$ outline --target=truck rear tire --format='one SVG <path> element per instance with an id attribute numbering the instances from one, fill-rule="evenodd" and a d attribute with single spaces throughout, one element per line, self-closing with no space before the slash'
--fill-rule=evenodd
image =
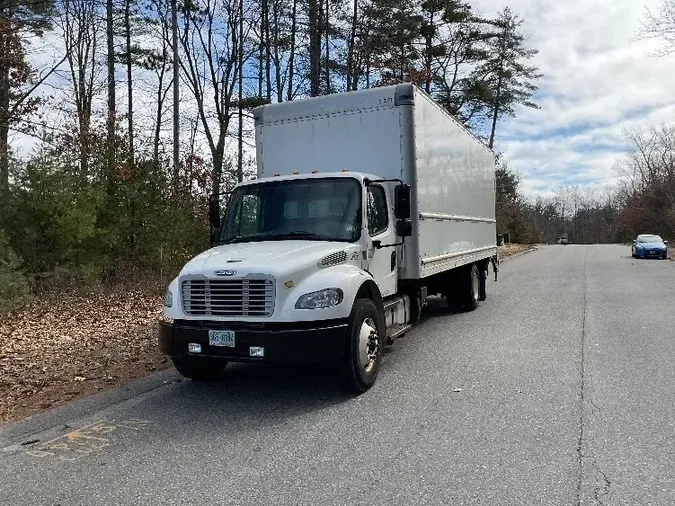
<path id="1" fill-rule="evenodd" d="M 382 318 L 374 302 L 368 299 L 357 299 L 354 304 L 350 318 L 346 352 L 339 365 L 339 378 L 341 387 L 348 392 L 360 394 L 370 389 L 376 381 L 382 357 L 382 349 L 386 332 L 382 327 Z"/>
<path id="2" fill-rule="evenodd" d="M 477 264 L 471 264 L 473 265 L 460 268 L 453 277 L 448 279 L 451 283 L 448 288 L 450 291 L 445 294 L 448 306 L 451 311 L 472 311 L 478 308 L 479 303 L 481 287 L 480 273 Z"/>
<path id="3" fill-rule="evenodd" d="M 479 301 L 485 301 L 487 298 L 487 288 L 488 270 L 487 265 L 482 265 L 479 271 L 480 276 L 479 281 L 480 281 L 479 290 Z"/>
<path id="4" fill-rule="evenodd" d="M 468 271 L 466 278 L 466 284 L 463 290 L 464 297 L 463 308 L 466 311 L 474 311 L 479 306 L 480 290 L 480 274 L 477 265 L 473 264 Z"/>
<path id="5" fill-rule="evenodd" d="M 228 361 L 219 360 L 206 357 L 198 357 L 181 355 L 172 357 L 172 360 L 178 372 L 184 377 L 197 381 L 208 381 L 215 380 L 222 376 L 224 369 Z"/>

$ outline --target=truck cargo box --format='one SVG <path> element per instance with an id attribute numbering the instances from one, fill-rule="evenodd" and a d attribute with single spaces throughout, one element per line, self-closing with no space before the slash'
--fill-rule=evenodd
<path id="1" fill-rule="evenodd" d="M 493 151 L 415 85 L 403 84 L 269 105 L 255 110 L 255 120 L 258 178 L 298 173 L 351 171 L 375 175 L 385 179 L 400 179 L 411 186 L 412 200 L 413 236 L 406 239 L 399 274 L 401 280 L 419 279 L 497 255 L 495 208 L 495 160 Z"/>

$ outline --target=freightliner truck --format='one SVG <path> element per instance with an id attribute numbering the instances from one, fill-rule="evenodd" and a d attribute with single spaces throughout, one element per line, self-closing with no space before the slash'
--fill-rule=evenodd
<path id="1" fill-rule="evenodd" d="M 452 310 L 473 311 L 485 297 L 490 263 L 496 277 L 499 263 L 495 219 L 495 158 L 493 152 L 415 85 L 404 84 L 262 106 L 254 111 L 257 172 L 255 179 L 238 184 L 225 200 L 224 213 L 219 205 L 211 205 L 212 247 L 190 260 L 167 288 L 159 331 L 159 345 L 182 375 L 199 381 L 219 376 L 227 362 L 305 363 L 319 361 L 332 362 L 344 388 L 358 394 L 366 391 L 375 383 L 385 347 L 404 335 L 418 320 L 429 296 L 444 296 Z"/>

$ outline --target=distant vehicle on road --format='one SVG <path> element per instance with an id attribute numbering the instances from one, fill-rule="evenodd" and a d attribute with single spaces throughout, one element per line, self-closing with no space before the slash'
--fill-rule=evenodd
<path id="1" fill-rule="evenodd" d="M 569 242 L 566 234 L 563 234 L 559 237 L 558 242 L 558 243 L 562 245 L 566 245 L 570 243 Z"/>
<path id="2" fill-rule="evenodd" d="M 637 236 L 637 238 L 633 240 L 632 251 L 632 258 L 657 258 L 666 259 L 668 258 L 667 247 L 668 242 L 663 240 L 659 235 L 647 234 L 642 234 Z"/>

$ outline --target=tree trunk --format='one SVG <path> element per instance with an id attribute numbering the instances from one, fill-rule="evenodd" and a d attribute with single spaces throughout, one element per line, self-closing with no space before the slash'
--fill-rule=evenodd
<path id="1" fill-rule="evenodd" d="M 212 189 L 213 195 L 218 195 L 220 192 L 222 177 L 222 172 L 224 157 L 224 136 L 223 139 L 219 141 L 217 146 L 212 152 L 213 170 L 212 175 L 213 185 Z M 215 197 L 216 201 L 218 200 L 218 197 Z"/>
<path id="2" fill-rule="evenodd" d="M 243 181 L 243 94 L 243 67 L 244 63 L 243 46 L 243 0 L 239 0 L 238 15 L 239 13 L 238 36 L 238 103 L 238 146 L 237 169 L 237 181 L 239 182 Z"/>
<path id="3" fill-rule="evenodd" d="M 129 162 L 129 169 L 133 175 L 134 169 L 134 141 L 133 118 L 133 87 L 132 64 L 131 26 L 130 13 L 132 0 L 125 0 L 125 11 L 124 16 L 127 60 L 126 64 L 127 76 L 128 106 L 128 125 L 129 155 L 128 164 Z"/>
<path id="4" fill-rule="evenodd" d="M 0 211 L 2 211 L 9 201 L 9 144 L 8 140 L 9 128 L 9 69 L 3 66 L 0 70 Z M 4 41 L 0 31 L 0 48 L 4 48 Z"/>
<path id="5" fill-rule="evenodd" d="M 275 73 L 277 96 L 277 100 L 280 104 L 283 100 L 283 88 L 282 77 L 281 60 L 279 50 L 279 6 L 280 8 L 279 0 L 273 0 L 273 27 L 274 55 Z"/>
<path id="6" fill-rule="evenodd" d="M 321 61 L 321 0 L 309 0 L 309 46 L 310 68 L 310 96 L 314 97 L 319 95 L 320 91 Z"/>
<path id="7" fill-rule="evenodd" d="M 491 133 L 489 143 L 490 150 L 494 147 L 494 142 L 497 122 L 498 118 L 501 95 L 502 80 L 502 76 L 500 75 L 498 82 L 493 109 L 491 129 Z"/>
<path id="8" fill-rule="evenodd" d="M 258 69 L 258 97 L 263 97 L 264 75 L 264 15 L 261 6 L 261 26 L 260 39 L 258 61 L 259 64 Z"/>
<path id="9" fill-rule="evenodd" d="M 173 53 L 173 173 L 174 195 L 179 194 L 180 162 L 180 123 L 179 104 L 180 100 L 179 93 L 179 60 L 178 39 L 177 0 L 171 0 L 172 35 Z"/>
<path id="10" fill-rule="evenodd" d="M 350 34 L 348 44 L 348 50 L 346 66 L 346 83 L 347 91 L 351 91 L 355 87 L 353 81 L 355 81 L 354 56 L 356 33 L 358 18 L 358 0 L 354 0 L 353 4 L 352 25 L 350 29 Z"/>
<path id="11" fill-rule="evenodd" d="M 296 22 L 297 16 L 297 4 L 298 0 L 293 0 L 291 26 L 291 43 L 289 59 L 288 78 L 288 87 L 287 100 L 290 101 L 293 99 L 293 87 L 294 67 L 294 63 L 296 47 L 296 36 L 297 26 Z"/>
<path id="12" fill-rule="evenodd" d="M 331 88 L 330 65 L 329 35 L 330 23 L 330 17 L 329 4 L 330 0 L 326 0 L 325 8 L 324 13 L 324 32 L 326 49 L 325 50 L 325 63 L 324 61 L 325 68 L 326 90 L 326 94 L 332 94 Z"/>
<path id="13" fill-rule="evenodd" d="M 113 22 L 114 9 L 113 0 L 107 0 L 106 7 L 106 26 L 107 48 L 107 58 L 108 100 L 107 129 L 107 176 L 109 180 L 112 180 L 115 170 L 115 134 L 116 112 L 115 79 L 114 31 Z"/>
<path id="14" fill-rule="evenodd" d="M 159 167 L 159 150 L 161 130 L 163 107 L 166 92 L 168 92 L 168 87 L 165 93 L 164 86 L 164 77 L 166 73 L 166 62 L 168 57 L 166 44 L 164 42 L 162 52 L 162 67 L 158 76 L 157 101 L 157 106 L 155 128 L 153 143 L 153 161 L 155 166 Z"/>
<path id="15" fill-rule="evenodd" d="M 270 34 L 269 11 L 269 5 L 268 0 L 263 0 L 264 12 L 263 11 L 264 19 L 263 27 L 264 25 L 265 52 L 265 70 L 266 92 L 266 98 L 268 102 L 271 102 L 272 91 L 271 68 L 271 57 Z"/>
<path id="16" fill-rule="evenodd" d="M 426 93 L 431 93 L 431 75 L 432 55 L 433 33 L 432 34 L 434 19 L 434 13 L 431 11 L 429 21 L 429 29 L 426 35 L 425 46 L 425 89 Z"/>

